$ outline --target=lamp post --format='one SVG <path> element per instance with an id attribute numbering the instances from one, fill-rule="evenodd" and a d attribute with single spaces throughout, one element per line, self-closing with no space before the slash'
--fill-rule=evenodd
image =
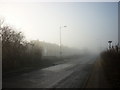
<path id="1" fill-rule="evenodd" d="M 61 39 L 61 29 L 66 27 L 68 26 L 60 26 L 60 59 L 62 55 L 62 51 L 61 42 L 62 44 Z"/>

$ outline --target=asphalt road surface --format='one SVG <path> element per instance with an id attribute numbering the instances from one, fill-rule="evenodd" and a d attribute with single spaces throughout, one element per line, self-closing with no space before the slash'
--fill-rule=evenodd
<path id="1" fill-rule="evenodd" d="M 80 58 L 72 60 L 71 60 L 63 64 L 61 64 L 57 65 L 42 69 L 34 71 L 27 73 L 22 74 L 17 76 L 15 76 L 11 78 L 3 78 L 2 84 L 3 86 L 3 88 L 84 88 L 86 82 L 93 68 L 93 65 L 96 59 L 96 56 L 87 56 L 82 58 L 78 59 Z"/>

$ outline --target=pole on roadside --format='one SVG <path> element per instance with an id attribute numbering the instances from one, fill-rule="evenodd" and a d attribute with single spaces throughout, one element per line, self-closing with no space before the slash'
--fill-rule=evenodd
<path id="1" fill-rule="evenodd" d="M 60 50 L 59 55 L 60 53 L 60 58 L 62 58 L 62 47 L 61 44 L 62 46 L 61 42 L 62 44 L 61 35 L 61 29 L 66 27 L 68 26 L 64 26 L 62 27 L 60 26 L 59 30 L 60 28 Z"/>

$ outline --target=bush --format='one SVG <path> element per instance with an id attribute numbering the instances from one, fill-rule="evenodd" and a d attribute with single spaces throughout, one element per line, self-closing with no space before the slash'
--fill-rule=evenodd
<path id="1" fill-rule="evenodd" d="M 113 46 L 112 48 L 101 53 L 101 56 L 103 59 L 102 63 L 104 71 L 105 71 L 106 76 L 111 84 L 114 86 L 112 87 L 120 87 L 120 48 L 117 44 L 116 46 Z"/>
<path id="2" fill-rule="evenodd" d="M 40 47 L 40 43 L 39 41 L 29 42 L 25 41 L 25 38 L 21 32 L 19 32 L 15 31 L 15 29 L 7 25 L 4 25 L 3 21 L 1 19 L 0 21 L 0 40 L 2 43 L 2 65 L 3 73 L 7 71 L 9 71 L 22 68 L 27 67 L 29 66 L 34 67 L 37 65 L 40 65 L 40 61 L 42 56 L 42 48 Z"/>

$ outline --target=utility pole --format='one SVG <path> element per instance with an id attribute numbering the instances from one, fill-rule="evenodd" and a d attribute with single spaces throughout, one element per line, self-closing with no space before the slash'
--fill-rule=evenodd
<path id="1" fill-rule="evenodd" d="M 62 44 L 61 39 L 61 29 L 66 27 L 68 26 L 62 26 L 64 27 L 60 26 L 60 59 L 62 56 L 62 48 L 61 44 L 62 46 L 61 42 Z"/>

